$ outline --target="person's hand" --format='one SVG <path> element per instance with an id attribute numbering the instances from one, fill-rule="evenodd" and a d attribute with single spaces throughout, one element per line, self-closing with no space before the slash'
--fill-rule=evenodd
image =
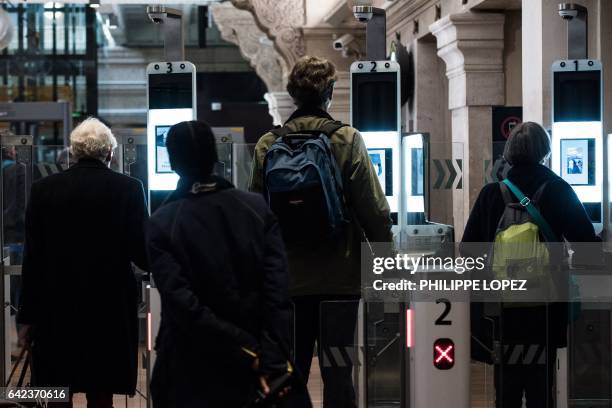
<path id="1" fill-rule="evenodd" d="M 23 324 L 20 328 L 18 334 L 18 345 L 19 347 L 23 347 L 31 342 L 31 325 L 27 324 Z"/>
<path id="2" fill-rule="evenodd" d="M 267 382 L 267 376 L 260 376 L 259 378 L 261 390 L 266 396 L 270 394 L 270 390 L 269 386 Z"/>
<path id="3" fill-rule="evenodd" d="M 260 383 L 260 387 L 264 395 L 268 396 L 270 393 L 270 388 L 268 384 L 268 377 L 266 376 L 260 376 L 259 379 Z M 277 396 L 279 400 L 280 399 L 284 398 L 289 392 L 291 388 L 290 386 L 287 386 L 280 391 Z"/>

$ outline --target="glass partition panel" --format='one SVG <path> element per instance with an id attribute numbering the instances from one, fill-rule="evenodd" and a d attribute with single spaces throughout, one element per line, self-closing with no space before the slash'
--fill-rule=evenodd
<path id="1" fill-rule="evenodd" d="M 607 136 L 607 142 L 608 152 L 607 157 L 608 179 L 608 200 L 607 207 L 608 219 L 608 223 L 606 239 L 606 243 L 605 247 L 606 251 L 609 255 L 608 259 L 612 259 L 612 134 Z"/>
<path id="2" fill-rule="evenodd" d="M 244 190 L 248 190 L 251 179 L 251 173 L 254 157 L 255 144 L 245 144 L 233 143 L 233 161 L 232 166 L 233 172 L 232 181 L 237 188 Z"/>
<path id="3" fill-rule="evenodd" d="M 364 306 L 364 313 L 365 327 L 363 331 L 363 349 L 365 365 L 365 386 L 361 388 L 365 393 L 363 397 L 365 404 L 360 406 L 376 408 L 391 407 L 405 407 L 407 403 L 406 399 L 409 392 L 408 372 L 406 366 L 407 362 L 405 352 L 405 340 L 402 328 L 403 305 L 397 303 L 367 302 Z"/>
<path id="4" fill-rule="evenodd" d="M 17 342 L 17 333 L 19 328 L 16 323 L 16 313 L 19 303 L 21 280 L 21 269 L 25 237 L 25 210 L 30 194 L 31 186 L 33 182 L 63 170 L 67 166 L 63 160 L 68 155 L 62 155 L 63 146 L 33 146 L 27 142 L 28 138 L 8 137 L 3 139 L 2 152 L 2 212 L 3 240 L 2 244 L 4 255 L 3 259 L 4 273 L 4 330 L 4 354 L 6 358 L 4 363 L 7 379 L 18 360 L 20 352 Z M 19 378 L 13 375 L 15 381 Z"/>
<path id="5" fill-rule="evenodd" d="M 255 144 L 231 143 L 217 143 L 218 161 L 215 167 L 215 173 L 225 178 L 234 184 L 237 189 L 248 190 L 250 181 L 252 163 L 253 159 L 253 155 Z"/>
<path id="6" fill-rule="evenodd" d="M 146 129 L 142 128 L 113 128 L 113 132 L 117 139 L 118 147 L 115 151 L 111 168 L 116 171 L 138 179 L 143 183 L 144 190 L 147 191 L 148 187 L 147 172 L 147 158 L 146 135 Z"/>
<path id="7" fill-rule="evenodd" d="M 453 242 L 454 238 L 460 239 L 466 218 L 465 208 L 467 197 L 463 188 L 464 180 L 464 159 L 463 144 L 459 143 L 446 144 L 442 143 L 431 143 L 421 134 L 404 135 L 403 150 L 402 192 L 401 197 L 404 217 L 400 232 L 400 246 L 402 250 L 410 248 L 416 243 L 421 244 L 427 239 L 438 244 L 442 242 Z M 426 230 L 430 234 L 423 234 Z"/>

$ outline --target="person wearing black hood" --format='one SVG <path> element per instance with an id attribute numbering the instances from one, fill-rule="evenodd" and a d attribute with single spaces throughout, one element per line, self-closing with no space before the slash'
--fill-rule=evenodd
<path id="1" fill-rule="evenodd" d="M 523 406 L 523 393 L 528 407 L 548 408 L 554 406 L 553 388 L 557 348 L 567 347 L 567 331 L 571 310 L 566 302 L 550 302 L 537 304 L 515 304 L 511 307 L 504 305 L 496 321 L 497 340 L 501 340 L 505 353 L 495 368 L 496 408 L 519 408 Z M 528 198 L 526 206 L 533 200 L 544 219 L 549 225 L 558 241 L 574 244 L 574 265 L 577 258 L 586 259 L 593 255 L 600 256 L 599 245 L 590 246 L 594 251 L 588 250 L 586 255 L 584 242 L 601 242 L 582 204 L 571 186 L 543 164 L 551 154 L 550 137 L 542 126 L 532 121 L 518 124 L 512 131 L 504 148 L 504 159 L 512 166 L 506 177 Z M 519 200 L 505 195 L 499 183 L 489 183 L 482 189 L 471 211 L 461 243 L 490 243 L 495 242 L 500 222 L 508 201 L 518 204 Z M 479 330 L 474 314 L 474 308 L 482 306 L 474 302 L 472 319 L 472 334 Z M 535 350 L 540 351 L 540 358 L 528 363 L 530 352 Z M 592 258 L 589 263 L 595 266 L 600 262 Z M 520 359 L 513 359 L 522 348 Z"/>
<path id="2" fill-rule="evenodd" d="M 161 325 L 156 342 L 157 355 L 151 383 L 151 395 L 155 407 L 246 407 L 257 390 L 269 391 L 267 380 L 293 370 L 283 351 L 288 349 L 290 328 L 290 313 L 287 290 L 288 273 L 285 252 L 277 221 L 265 202 L 259 195 L 238 190 L 224 179 L 213 174 L 214 165 L 217 161 L 215 138 L 209 126 L 202 121 L 178 123 L 169 130 L 166 143 L 172 168 L 180 177 L 177 188 L 151 217 L 147 240 L 153 278 L 161 296 L 162 312 Z"/>

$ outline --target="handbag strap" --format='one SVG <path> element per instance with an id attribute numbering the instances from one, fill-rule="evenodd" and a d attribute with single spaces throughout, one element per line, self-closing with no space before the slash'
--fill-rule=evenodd
<path id="1" fill-rule="evenodd" d="M 31 360 L 31 356 L 29 350 L 26 355 L 22 370 L 19 377 L 16 387 L 20 388 L 25 386 L 25 378 L 29 369 L 30 369 Z"/>
<path id="2" fill-rule="evenodd" d="M 547 242 L 558 242 L 558 238 L 551 228 L 550 224 L 546 221 L 537 208 L 527 196 L 513 183 L 508 179 L 506 179 L 501 182 L 510 189 L 510 190 L 519 201 L 519 202 L 527 211 L 538 226 Z"/>
<path id="3" fill-rule="evenodd" d="M 27 348 L 25 345 L 21 350 L 17 358 L 10 373 L 5 386 L 9 386 L 14 377 L 17 370 L 27 352 Z"/>

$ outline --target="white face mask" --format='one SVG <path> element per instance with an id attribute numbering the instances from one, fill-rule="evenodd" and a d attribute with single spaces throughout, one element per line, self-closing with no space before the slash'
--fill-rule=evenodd
<path id="1" fill-rule="evenodd" d="M 552 153 L 552 152 L 549 151 L 546 155 L 541 161 L 540 164 L 545 165 L 547 165 L 551 157 Z"/>
<path id="2" fill-rule="evenodd" d="M 332 104 L 332 99 L 328 99 L 325 105 L 326 106 L 326 110 L 329 110 L 331 108 Z"/>

